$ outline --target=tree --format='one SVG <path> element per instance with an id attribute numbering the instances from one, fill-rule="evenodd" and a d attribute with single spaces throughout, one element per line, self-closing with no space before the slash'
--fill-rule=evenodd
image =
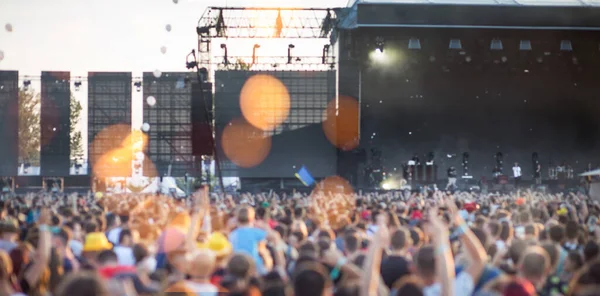
<path id="1" fill-rule="evenodd" d="M 241 70 L 245 71 L 250 70 L 250 67 L 251 65 L 247 63 L 243 60 L 238 58 L 235 63 L 234 66 L 234 70 Z"/>
<path id="2" fill-rule="evenodd" d="M 77 125 L 79 124 L 82 107 L 80 102 L 71 94 L 70 101 L 70 148 L 71 154 L 70 156 L 73 163 L 79 159 L 83 159 L 84 155 L 83 148 L 82 135 L 81 131 L 77 130 Z"/>
<path id="3" fill-rule="evenodd" d="M 19 91 L 19 125 L 18 129 L 19 139 L 19 163 L 29 163 L 34 166 L 39 165 L 40 147 L 40 94 L 31 89 L 20 88 Z"/>

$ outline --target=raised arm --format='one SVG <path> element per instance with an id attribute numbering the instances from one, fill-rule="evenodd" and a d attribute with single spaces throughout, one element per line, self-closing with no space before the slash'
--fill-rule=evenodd
<path id="1" fill-rule="evenodd" d="M 389 241 L 390 235 L 383 215 L 379 215 L 377 218 L 378 228 L 371 243 L 370 243 L 364 265 L 365 272 L 363 273 L 361 278 L 360 293 L 361 296 L 365 296 L 378 295 L 381 279 L 380 271 L 383 251 L 387 246 Z"/>
<path id="2" fill-rule="evenodd" d="M 435 247 L 435 253 L 436 271 L 438 280 L 441 285 L 442 296 L 454 296 L 454 285 L 453 280 L 455 277 L 455 271 L 454 260 L 452 256 L 449 239 L 449 233 L 447 227 L 438 215 L 438 208 L 431 208 L 428 214 L 429 220 L 427 227 L 430 236 Z"/>
<path id="3" fill-rule="evenodd" d="M 30 287 L 34 287 L 37 283 L 47 267 L 49 262 L 51 249 L 51 235 L 49 225 L 52 216 L 47 208 L 42 209 L 38 220 L 39 230 L 39 239 L 38 244 L 32 266 L 24 272 L 24 278 Z"/>

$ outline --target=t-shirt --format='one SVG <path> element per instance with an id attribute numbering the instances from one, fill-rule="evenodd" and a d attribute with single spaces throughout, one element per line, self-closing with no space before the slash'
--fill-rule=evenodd
<path id="1" fill-rule="evenodd" d="M 473 279 L 469 273 L 465 272 L 460 272 L 462 273 L 457 274 L 453 282 L 454 286 L 454 293 L 451 295 L 471 295 L 474 290 L 474 283 Z M 442 294 L 441 291 L 442 288 L 440 283 L 436 283 L 423 289 L 423 295 L 428 296 L 437 296 Z"/>
<path id="2" fill-rule="evenodd" d="M 381 264 L 381 275 L 387 287 L 391 289 L 393 285 L 396 281 L 402 277 L 411 273 L 409 269 L 409 262 L 403 256 L 390 256 L 384 259 Z"/>
<path id="3" fill-rule="evenodd" d="M 119 265 L 128 266 L 135 266 L 135 257 L 134 257 L 132 248 L 120 246 L 116 246 L 113 250 L 116 254 L 118 258 L 118 261 Z"/>
<path id="4" fill-rule="evenodd" d="M 218 295 L 219 289 L 215 286 L 211 284 L 201 283 L 197 283 L 189 281 L 185 281 L 185 286 L 191 290 L 197 295 L 206 296 L 214 296 Z"/>
<path id="5" fill-rule="evenodd" d="M 556 296 L 567 295 L 568 293 L 568 284 L 560 279 L 558 276 L 550 276 L 552 277 L 548 278 L 542 289 L 538 291 L 538 295 L 541 296 Z"/>
<path id="6" fill-rule="evenodd" d="M 6 253 L 10 253 L 13 249 L 17 247 L 17 244 L 13 242 L 4 240 L 0 240 L 0 249 L 5 251 Z"/>
<path id="7" fill-rule="evenodd" d="M 71 249 L 71 250 L 76 257 L 80 257 L 82 254 L 83 249 L 83 245 L 80 241 L 74 240 L 70 240 L 68 244 Z"/>
<path id="8" fill-rule="evenodd" d="M 242 252 L 247 254 L 251 256 L 256 264 L 257 270 L 262 273 L 264 270 L 263 261 L 259 253 L 259 244 L 265 240 L 267 235 L 267 232 L 261 229 L 253 227 L 240 227 L 230 233 L 229 238 L 234 252 Z"/>
<path id="9" fill-rule="evenodd" d="M 118 245 L 119 243 L 119 239 L 122 228 L 118 227 L 111 230 L 107 233 L 107 239 L 114 245 Z"/>
<path id="10" fill-rule="evenodd" d="M 521 177 L 521 168 L 519 166 L 515 166 L 514 168 L 513 166 L 513 174 L 515 178 L 517 177 Z"/>

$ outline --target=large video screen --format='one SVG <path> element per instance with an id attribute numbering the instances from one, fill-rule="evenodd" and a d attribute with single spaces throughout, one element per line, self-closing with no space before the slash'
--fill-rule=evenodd
<path id="1" fill-rule="evenodd" d="M 248 178 L 293 178 L 295 173 L 304 165 L 315 178 L 336 175 L 336 149 L 325 137 L 322 127 L 322 123 L 328 102 L 335 99 L 336 71 L 247 71 L 215 71 L 215 88 L 214 105 L 217 147 L 222 166 L 224 176 Z M 246 82 L 255 75 L 267 75 L 280 81 L 288 92 L 290 101 L 288 118 L 271 131 L 266 131 L 265 135 L 270 137 L 271 144 L 266 158 L 258 164 L 244 168 L 236 166 L 223 152 L 222 137 L 224 129 L 236 118 L 243 118 L 240 103 L 240 94 Z"/>

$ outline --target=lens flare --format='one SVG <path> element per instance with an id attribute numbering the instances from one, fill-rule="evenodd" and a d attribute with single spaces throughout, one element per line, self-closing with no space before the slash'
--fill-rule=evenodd
<path id="1" fill-rule="evenodd" d="M 93 167 L 93 172 L 95 177 L 101 178 L 116 177 L 127 177 L 131 176 L 132 172 L 132 166 L 133 154 L 131 149 L 123 148 L 117 148 L 119 149 L 114 149 L 106 153 L 100 157 Z"/>
<path id="2" fill-rule="evenodd" d="M 124 147 L 131 147 L 131 149 L 134 153 L 140 151 L 144 151 L 148 144 L 148 135 L 139 130 L 134 130 L 130 132 L 130 134 L 123 141 L 121 146 Z"/>
<path id="3" fill-rule="evenodd" d="M 223 151 L 228 158 L 239 167 L 246 168 L 255 167 L 264 161 L 270 152 L 271 146 L 271 137 L 265 136 L 263 131 L 250 124 L 242 119 L 234 119 L 227 125 L 223 131 L 221 141 Z"/>
<path id="4" fill-rule="evenodd" d="M 260 74 L 250 77 L 245 83 L 240 94 L 240 105 L 244 117 L 249 123 L 258 128 L 266 131 L 273 130 L 287 119 L 290 109 L 290 97 L 287 89 L 285 85 L 275 77 L 267 75 Z"/>
<path id="5" fill-rule="evenodd" d="M 128 138 L 131 132 L 131 128 L 129 125 L 121 124 L 116 124 L 108 127 L 99 132 L 94 138 L 89 148 L 90 152 L 90 161 L 93 166 L 102 156 L 102 154 L 107 152 L 111 150 L 121 148 L 123 145 L 124 140 Z"/>
<path id="6" fill-rule="evenodd" d="M 337 109 L 335 100 L 330 101 L 324 113 L 323 130 L 328 140 L 337 147 L 345 151 L 351 150 L 357 147 L 359 143 L 359 109 L 358 102 L 354 98 L 346 96 L 340 96 L 337 103 Z"/>

